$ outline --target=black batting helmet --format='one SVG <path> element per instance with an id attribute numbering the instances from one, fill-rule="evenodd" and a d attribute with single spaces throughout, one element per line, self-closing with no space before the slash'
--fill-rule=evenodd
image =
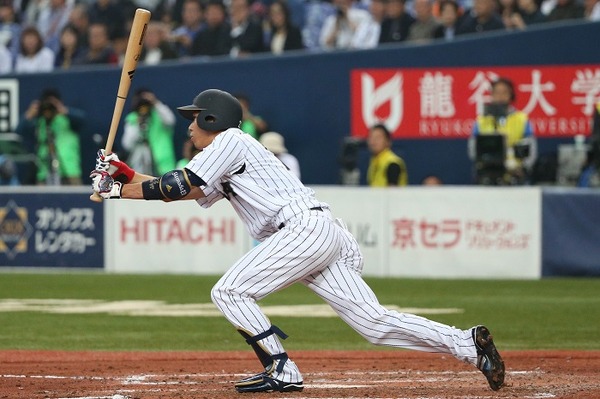
<path id="1" fill-rule="evenodd" d="M 199 112 L 195 119 L 198 126 L 206 131 L 215 132 L 225 130 L 231 127 L 239 127 L 242 119 L 242 108 L 238 100 L 228 92 L 216 89 L 208 89 L 198 94 L 191 105 L 184 106 L 176 108 L 185 119 L 194 120 L 193 113 Z"/>

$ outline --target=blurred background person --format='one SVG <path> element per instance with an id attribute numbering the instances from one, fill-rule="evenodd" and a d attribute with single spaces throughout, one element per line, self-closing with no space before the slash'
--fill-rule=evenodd
<path id="1" fill-rule="evenodd" d="M 186 56 L 190 55 L 191 46 L 198 33 L 205 28 L 204 17 L 204 12 L 202 4 L 199 0 L 185 0 L 182 7 L 181 14 L 181 24 L 171 32 L 170 39 L 174 44 L 175 48 L 180 56 Z"/>
<path id="2" fill-rule="evenodd" d="M 129 9 L 132 7 L 126 7 L 128 2 L 121 2 L 124 4 L 118 4 L 111 0 L 95 0 L 89 4 L 87 11 L 90 24 L 101 24 L 106 25 L 107 35 L 110 40 L 129 35 L 125 28 L 126 26 L 126 16 L 133 15 L 135 10 Z"/>
<path id="3" fill-rule="evenodd" d="M 189 162 L 199 151 L 193 144 L 192 139 L 187 139 L 182 146 L 182 158 L 177 161 L 176 168 L 178 169 L 182 169 L 187 166 Z"/>
<path id="4" fill-rule="evenodd" d="M 72 1 L 62 0 L 49 0 L 41 10 L 37 18 L 36 25 L 41 34 L 44 39 L 45 45 L 56 53 L 59 48 L 59 42 L 62 29 L 68 22 L 72 6 Z"/>
<path id="5" fill-rule="evenodd" d="M 455 0 L 443 0 L 439 3 L 440 23 L 434 32 L 434 39 L 442 38 L 446 40 L 453 40 L 456 34 L 459 21 L 459 7 Z"/>
<path id="6" fill-rule="evenodd" d="M 174 134 L 175 116 L 169 107 L 161 102 L 150 89 L 141 88 L 136 91 L 132 99 L 132 111 L 126 115 L 124 123 L 124 131 L 121 142 L 122 147 L 127 153 L 124 158 L 132 168 L 144 174 L 160 176 L 174 169 L 176 164 L 176 157 L 173 138 Z"/>
<path id="7" fill-rule="evenodd" d="M 457 30 L 457 34 L 481 33 L 496 30 L 502 30 L 506 28 L 501 18 L 497 12 L 497 3 L 493 0 L 473 0 L 473 7 L 462 18 Z"/>
<path id="8" fill-rule="evenodd" d="M 285 141 L 283 136 L 276 132 L 266 132 L 261 135 L 259 141 L 264 147 L 275 155 L 286 167 L 289 170 L 299 179 L 301 178 L 300 166 L 296 157 L 289 153 L 285 145 Z"/>
<path id="9" fill-rule="evenodd" d="M 526 29 L 530 25 L 547 22 L 547 18 L 541 11 L 536 0 L 517 0 L 518 8 L 517 12 L 512 15 L 512 25 L 516 28 L 522 30 Z"/>
<path id="10" fill-rule="evenodd" d="M 557 0 L 555 7 L 551 10 L 547 18 L 549 22 L 577 19 L 583 19 L 585 13 L 584 6 L 576 0 Z"/>
<path id="11" fill-rule="evenodd" d="M 443 185 L 443 181 L 436 175 L 429 175 L 424 178 L 423 177 L 422 184 L 424 186 L 438 186 Z"/>
<path id="12" fill-rule="evenodd" d="M 90 23 L 88 13 L 88 8 L 86 4 L 82 3 L 78 3 L 73 6 L 69 15 L 69 19 L 68 24 L 74 27 L 79 37 L 79 42 L 84 46 L 88 41 L 88 31 Z"/>
<path id="13" fill-rule="evenodd" d="M 242 118 L 242 122 L 240 126 L 241 130 L 258 140 L 261 134 L 263 134 L 268 128 L 268 123 L 261 117 L 253 114 L 251 110 L 251 102 L 249 96 L 243 93 L 238 93 L 234 95 L 237 98 L 241 105 L 243 113 Z"/>
<path id="14" fill-rule="evenodd" d="M 367 145 L 371 154 L 367 175 L 367 184 L 372 187 L 406 186 L 408 183 L 408 178 L 407 169 L 404 160 L 391 150 L 392 145 L 391 134 L 384 124 L 376 124 L 370 128 L 367 140 Z"/>
<path id="15" fill-rule="evenodd" d="M 118 56 L 113 47 L 109 37 L 107 26 L 101 23 L 91 23 L 88 29 L 88 42 L 81 55 L 76 61 L 77 64 L 106 64 L 117 65 L 119 60 Z"/>
<path id="16" fill-rule="evenodd" d="M 71 109 L 65 106 L 58 90 L 49 88 L 42 92 L 39 99 L 32 102 L 17 126 L 16 131 L 21 137 L 25 146 L 29 151 L 37 156 L 36 166 L 30 178 L 30 183 L 41 185 L 78 185 L 82 184 L 80 140 L 80 134 L 85 116 L 82 111 Z"/>
<path id="17" fill-rule="evenodd" d="M 286 51 L 304 49 L 304 45 L 301 31 L 299 27 L 295 25 L 291 19 L 290 10 L 285 0 L 276 0 L 269 6 L 267 35 L 268 39 L 268 47 L 272 54 L 281 54 Z"/>
<path id="18" fill-rule="evenodd" d="M 21 35 L 22 26 L 13 6 L 12 0 L 0 0 L 0 45 L 3 45 L 10 51 L 12 60 L 16 59 L 19 52 L 19 43 Z"/>
<path id="19" fill-rule="evenodd" d="M 587 155 L 586 160 L 582 168 L 577 184 L 578 187 L 600 187 L 600 100 L 595 105 L 592 118 L 591 132 L 589 138 L 587 149 Z"/>
<path id="20" fill-rule="evenodd" d="M 527 183 L 528 173 L 537 158 L 537 145 L 533 128 L 526 113 L 516 109 L 513 105 L 516 99 L 516 94 L 513 82 L 509 78 L 502 77 L 491 82 L 491 102 L 484 107 L 483 115 L 478 115 L 473 127 L 472 136 L 469 142 L 469 154 L 471 159 L 475 160 L 485 154 L 477 154 L 477 136 L 490 135 L 504 135 L 504 157 L 503 168 L 497 171 L 502 175 L 496 176 L 496 170 L 492 170 L 493 165 L 486 169 L 486 165 L 476 165 L 481 171 L 477 180 L 479 184 L 494 185 L 518 185 Z M 495 153 L 498 149 L 490 147 L 490 153 Z"/>
<path id="21" fill-rule="evenodd" d="M 385 43 L 395 43 L 404 41 L 408 38 L 410 26 L 414 23 L 415 19 L 405 10 L 405 0 L 387 0 L 386 15 L 381 25 L 381 31 L 379 41 L 380 44 Z"/>
<path id="22" fill-rule="evenodd" d="M 230 34 L 232 39 L 230 54 L 233 58 L 246 56 L 255 53 L 259 53 L 265 51 L 263 32 L 261 23 L 250 11 L 250 6 L 247 0 L 230 0 L 229 13 L 231 28 Z"/>
<path id="23" fill-rule="evenodd" d="M 25 73 L 48 72 L 54 68 L 54 61 L 55 55 L 53 51 L 44 45 L 43 38 L 35 26 L 29 26 L 21 31 L 20 44 L 20 49 L 15 61 L 14 72 L 19 73 Z"/>
<path id="24" fill-rule="evenodd" d="M 385 17 L 386 9 L 386 0 L 371 0 L 369 4 L 369 13 L 370 17 L 359 25 L 352 39 L 351 48 L 373 48 L 378 47 L 382 21 Z"/>
<path id="25" fill-rule="evenodd" d="M 409 34 L 406 40 L 413 41 L 425 42 L 434 38 L 434 31 L 438 28 L 439 24 L 432 14 L 432 0 L 414 0 L 415 22 L 409 27 Z"/>
<path id="26" fill-rule="evenodd" d="M 596 21 L 600 21 L 600 0 L 584 0 L 584 18 L 589 21 L 595 22 Z"/>
<path id="27" fill-rule="evenodd" d="M 332 0 L 335 7 L 335 13 L 326 18 L 320 32 L 319 41 L 321 49 L 347 49 L 351 47 L 353 38 L 360 24 L 369 20 L 370 16 L 368 12 L 360 8 L 354 7 L 354 0 Z"/>
<path id="28" fill-rule="evenodd" d="M 190 55 L 216 56 L 229 54 L 232 47 L 232 40 L 230 34 L 231 28 L 227 18 L 227 12 L 224 4 L 219 0 L 209 0 L 206 6 L 205 15 L 206 28 L 201 30 L 196 36 L 192 44 Z"/>
<path id="29" fill-rule="evenodd" d="M 82 56 L 84 51 L 84 47 L 80 41 L 80 37 L 75 27 L 68 23 L 63 29 L 61 33 L 59 50 L 55 58 L 55 68 L 62 69 L 69 69 L 72 65 L 77 63 Z"/>
<path id="30" fill-rule="evenodd" d="M 140 62 L 149 65 L 156 65 L 165 60 L 170 60 L 178 58 L 178 54 L 172 46 L 170 41 L 168 41 L 168 34 L 169 36 L 168 26 L 162 22 L 158 21 L 150 21 L 147 27 L 146 33 L 140 56 Z"/>
<path id="31" fill-rule="evenodd" d="M 6 155 L 0 154 L 0 186 L 16 186 L 20 184 L 17 174 L 16 166 L 14 162 Z"/>
<path id="32" fill-rule="evenodd" d="M 12 70 L 12 66 L 13 62 L 12 60 L 12 56 L 10 52 L 5 46 L 5 45 L 0 43 L 0 75 L 10 73 Z"/>

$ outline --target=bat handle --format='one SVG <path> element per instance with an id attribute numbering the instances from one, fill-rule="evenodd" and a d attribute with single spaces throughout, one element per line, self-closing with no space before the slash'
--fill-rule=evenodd
<path id="1" fill-rule="evenodd" d="M 90 200 L 94 202 L 100 203 L 104 200 L 103 199 L 98 193 L 95 192 L 89 196 Z"/>

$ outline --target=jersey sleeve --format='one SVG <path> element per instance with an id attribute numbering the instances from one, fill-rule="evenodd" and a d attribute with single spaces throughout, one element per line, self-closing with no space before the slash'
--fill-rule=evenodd
<path id="1" fill-rule="evenodd" d="M 210 186 L 206 186 L 203 190 L 205 197 L 196 200 L 197 203 L 204 208 L 209 208 L 215 203 L 225 197 L 218 190 Z"/>
<path id="2" fill-rule="evenodd" d="M 206 147 L 191 160 L 186 167 L 204 181 L 206 185 L 201 187 L 204 191 L 206 187 L 214 187 L 222 178 L 230 175 L 241 168 L 244 163 L 244 153 L 245 147 L 236 134 L 230 131 L 226 131 L 218 135 L 211 144 Z M 208 195 L 206 190 L 204 194 Z"/>

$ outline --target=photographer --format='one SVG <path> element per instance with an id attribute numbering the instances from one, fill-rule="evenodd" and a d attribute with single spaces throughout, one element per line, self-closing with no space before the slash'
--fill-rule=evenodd
<path id="1" fill-rule="evenodd" d="M 322 27 L 319 40 L 321 48 L 326 49 L 346 49 L 351 47 L 353 38 L 358 28 L 362 23 L 367 23 L 370 19 L 370 15 L 367 11 L 353 7 L 353 0 L 334 0 L 333 3 L 335 7 L 335 13 L 326 18 Z"/>
<path id="2" fill-rule="evenodd" d="M 124 150 L 128 153 L 126 158 L 129 165 L 141 173 L 153 175 L 161 175 L 175 168 L 176 162 L 176 157 L 173 139 L 175 120 L 175 115 L 167 106 L 157 99 L 154 93 L 147 89 L 138 89 L 134 95 L 132 101 L 132 111 L 125 117 L 124 132 L 121 143 Z"/>
<path id="3" fill-rule="evenodd" d="M 586 161 L 582 168 L 577 185 L 579 187 L 600 187 L 600 102 L 596 102 L 594 109 L 591 133 L 588 140 Z"/>
<path id="4" fill-rule="evenodd" d="M 39 99 L 32 102 L 15 130 L 21 137 L 26 148 L 37 156 L 37 161 L 31 173 L 33 176 L 28 177 L 26 184 L 51 185 L 82 185 L 81 172 L 80 134 L 84 121 L 85 115 L 82 111 L 66 107 L 61 100 L 60 93 L 55 89 L 45 89 Z"/>
<path id="5" fill-rule="evenodd" d="M 491 185 L 521 185 L 527 183 L 528 172 L 535 161 L 537 153 L 537 147 L 533 129 L 527 114 L 518 110 L 512 105 L 516 99 L 516 95 L 513 82 L 506 78 L 499 78 L 491 83 L 491 102 L 485 106 L 483 114 L 478 116 L 473 127 L 472 137 L 469 141 L 469 155 L 475 162 L 477 183 Z M 485 144 L 482 136 L 495 136 L 501 139 L 491 144 Z M 500 153 L 500 165 L 495 162 Z"/>

